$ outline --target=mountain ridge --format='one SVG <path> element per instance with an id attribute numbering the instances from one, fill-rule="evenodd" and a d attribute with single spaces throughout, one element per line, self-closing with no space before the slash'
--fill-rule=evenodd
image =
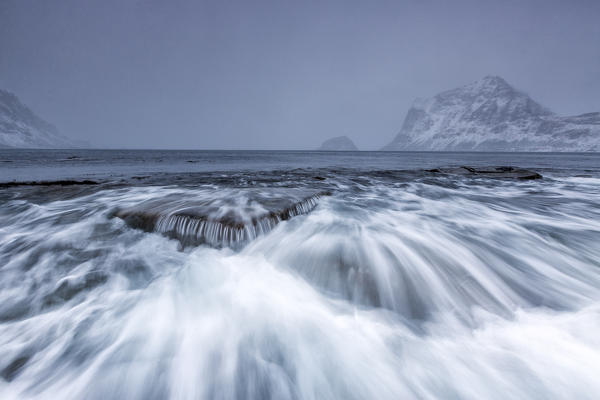
<path id="1" fill-rule="evenodd" d="M 37 115 L 18 98 L 14 93 L 0 89 L 0 147 L 5 148 L 73 148 L 86 147 L 85 143 L 72 140 L 62 135 L 56 127 Z"/>
<path id="2" fill-rule="evenodd" d="M 526 94 L 514 88 L 499 76 L 487 76 L 480 80 L 458 88 L 444 91 L 428 99 L 417 99 L 407 113 L 400 131 L 390 143 L 381 150 L 436 151 L 600 151 L 600 113 L 589 113 L 573 116 L 559 116 L 536 102 Z"/>

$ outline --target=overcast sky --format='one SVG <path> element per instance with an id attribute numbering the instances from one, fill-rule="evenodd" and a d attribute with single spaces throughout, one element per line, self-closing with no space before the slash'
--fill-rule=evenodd
<path id="1" fill-rule="evenodd" d="M 89 141 L 96 147 L 207 149 L 311 149 L 332 136 L 347 135 L 362 149 L 376 149 L 388 143 L 399 130 L 408 107 L 416 97 L 427 97 L 490 75 L 499 75 L 560 115 L 600 111 L 600 0 L 394 1 L 253 1 L 65 0 L 0 0 L 0 87 L 12 91 L 41 116 L 56 125 L 64 135 Z"/>

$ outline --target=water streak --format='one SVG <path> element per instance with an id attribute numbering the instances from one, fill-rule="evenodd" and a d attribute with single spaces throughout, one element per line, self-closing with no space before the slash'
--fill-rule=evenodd
<path id="1" fill-rule="evenodd" d="M 315 192 L 331 190 L 331 196 L 301 196 L 286 189 L 222 186 L 187 187 L 170 185 L 109 188 L 43 201 L 32 191 L 5 192 L 0 221 L 0 399 L 56 398 L 73 399 L 336 399 L 459 398 L 463 399 L 550 398 L 595 399 L 600 391 L 600 260 L 600 180 L 596 177 L 555 176 L 533 181 L 499 181 L 494 179 L 381 173 L 347 175 L 331 170 L 325 182 L 293 177 L 280 185 L 306 186 Z M 171 208 L 156 217 L 152 231 L 133 229 L 122 218 L 112 218 L 116 211 L 156 205 L 163 211 L 166 198 Z M 192 218 L 183 211 L 202 206 L 223 218 L 240 218 L 248 223 L 240 230 Z M 163 231 L 204 238 L 198 246 L 183 247 Z M 287 211 L 271 222 L 268 208 L 285 197 L 293 200 Z M 254 238 L 243 247 L 222 245 Z M 267 202 L 277 192 L 275 203 Z"/>

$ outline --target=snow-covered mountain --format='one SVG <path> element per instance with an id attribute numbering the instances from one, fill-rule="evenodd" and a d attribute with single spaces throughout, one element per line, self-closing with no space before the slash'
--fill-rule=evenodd
<path id="1" fill-rule="evenodd" d="M 391 143 L 381 150 L 474 151 L 600 151 L 600 112 L 568 117 L 561 117 L 538 104 L 527 95 L 515 89 L 500 77 L 488 76 L 481 80 L 459 88 L 443 92 L 430 99 L 416 101 L 407 113 L 401 130 Z"/>
<path id="2" fill-rule="evenodd" d="M 0 90 L 0 147 L 31 148 L 64 148 L 85 147 L 85 143 L 78 143 L 67 138 L 61 135 L 56 128 L 36 115 L 18 99 L 16 95 L 6 91 Z"/>
<path id="3" fill-rule="evenodd" d="M 352 141 L 346 136 L 338 136 L 340 137 L 335 137 L 325 141 L 318 150 L 327 151 L 357 151 L 358 149 Z"/>

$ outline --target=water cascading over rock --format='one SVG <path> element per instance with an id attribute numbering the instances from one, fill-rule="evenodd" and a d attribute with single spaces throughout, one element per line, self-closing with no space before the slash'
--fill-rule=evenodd
<path id="1" fill-rule="evenodd" d="M 211 191 L 195 197 L 172 194 L 149 200 L 135 206 L 116 210 L 113 215 L 124 220 L 129 226 L 149 232 L 157 232 L 176 239 L 184 246 L 192 246 L 204 244 L 219 248 L 223 247 L 238 248 L 259 236 L 268 233 L 279 223 L 296 216 L 306 214 L 313 210 L 322 196 L 328 196 L 329 192 L 291 189 L 274 189 L 268 190 L 240 189 L 229 191 Z"/>

